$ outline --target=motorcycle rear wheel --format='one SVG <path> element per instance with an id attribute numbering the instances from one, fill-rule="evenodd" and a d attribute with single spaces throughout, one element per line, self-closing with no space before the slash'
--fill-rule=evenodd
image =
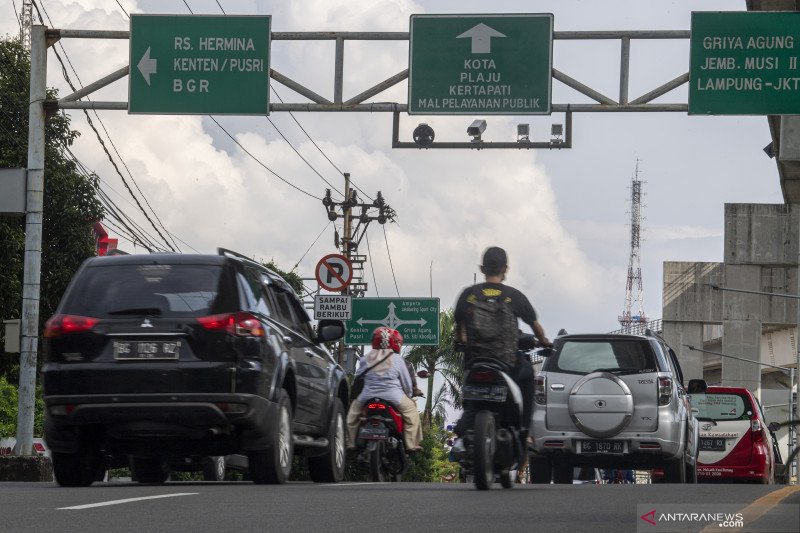
<path id="1" fill-rule="evenodd" d="M 501 485 L 504 489 L 511 489 L 514 485 L 514 480 L 512 474 L 510 470 L 502 470 L 499 476 Z"/>
<path id="2" fill-rule="evenodd" d="M 474 477 L 476 488 L 480 490 L 489 490 L 494 480 L 494 459 L 496 443 L 495 438 L 496 427 L 494 415 L 488 411 L 481 411 L 475 416 L 474 429 L 473 451 Z"/>
<path id="3" fill-rule="evenodd" d="M 384 442 L 378 440 L 369 452 L 369 464 L 370 480 L 373 482 L 381 482 L 386 481 L 386 473 L 383 465 L 384 447 L 385 447 Z"/>

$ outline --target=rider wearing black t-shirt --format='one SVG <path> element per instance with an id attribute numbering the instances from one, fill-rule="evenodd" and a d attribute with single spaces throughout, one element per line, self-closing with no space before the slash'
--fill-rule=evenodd
<path id="1" fill-rule="evenodd" d="M 517 289 L 503 284 L 508 269 L 506 252 L 500 247 L 490 247 L 484 254 L 481 269 L 486 278 L 485 282 L 465 289 L 460 295 L 455 307 L 454 316 L 456 327 L 457 342 L 465 348 L 465 361 L 469 361 L 469 340 L 466 333 L 466 325 L 470 319 L 472 304 L 481 299 L 501 297 L 509 305 L 516 317 L 531 327 L 540 345 L 545 346 L 551 345 L 537 319 L 537 315 L 528 298 Z M 520 388 L 523 401 L 523 434 L 526 436 L 532 414 L 534 389 L 533 384 L 533 369 L 527 358 L 518 357 L 514 368 L 510 369 L 509 375 L 513 378 Z M 461 436 L 469 425 L 469 416 L 462 416 L 455 428 L 456 435 Z"/>

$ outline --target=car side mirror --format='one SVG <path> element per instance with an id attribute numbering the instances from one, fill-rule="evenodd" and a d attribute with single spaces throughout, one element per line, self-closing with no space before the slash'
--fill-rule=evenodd
<path id="1" fill-rule="evenodd" d="M 329 320 L 322 320 L 318 323 L 317 332 L 317 337 L 313 340 L 318 343 L 333 341 L 342 338 L 344 335 L 344 325 L 341 321 L 335 320 Z"/>
<path id="2" fill-rule="evenodd" d="M 543 357 L 548 357 L 553 355 L 555 351 L 552 347 L 544 347 L 546 348 L 542 348 L 536 352 L 539 355 Z"/>
<path id="3" fill-rule="evenodd" d="M 708 387 L 706 381 L 703 379 L 690 379 L 688 384 L 687 393 L 690 394 L 697 394 L 706 393 Z"/>
<path id="4" fill-rule="evenodd" d="M 777 431 L 781 428 L 781 424 L 777 422 L 772 422 L 768 424 L 768 428 L 770 432 L 774 432 L 773 433 Z"/>

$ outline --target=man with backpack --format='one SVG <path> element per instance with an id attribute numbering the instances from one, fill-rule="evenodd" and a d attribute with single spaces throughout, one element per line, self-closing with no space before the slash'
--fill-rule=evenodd
<path id="1" fill-rule="evenodd" d="M 485 282 L 466 288 L 459 297 L 454 312 L 456 327 L 456 342 L 464 350 L 464 367 L 469 368 L 471 360 L 479 357 L 498 359 L 507 365 L 510 375 L 521 389 L 523 403 L 523 421 L 522 436 L 525 440 L 532 415 L 534 389 L 532 364 L 518 353 L 517 344 L 519 334 L 518 319 L 529 325 L 541 346 L 552 346 L 539 322 L 535 311 L 527 297 L 515 288 L 503 284 L 508 270 L 507 253 L 500 247 L 490 247 L 485 251 L 480 269 L 485 276 Z M 471 425 L 474 414 L 465 412 L 454 428 L 454 432 L 460 437 Z M 453 446 L 457 454 L 464 445 L 460 438 Z"/>

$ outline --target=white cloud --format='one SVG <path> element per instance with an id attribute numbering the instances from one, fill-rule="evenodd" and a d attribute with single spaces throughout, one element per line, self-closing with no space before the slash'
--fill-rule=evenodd
<path id="1" fill-rule="evenodd" d="M 368 236 L 373 259 L 364 272 L 374 297 L 373 267 L 380 296 L 396 295 L 383 232 L 387 235 L 396 282 L 402 295 L 428 296 L 431 283 L 444 308 L 451 306 L 461 288 L 471 283 L 484 248 L 497 244 L 508 249 L 511 266 L 508 282 L 530 296 L 551 336 L 562 326 L 573 332 L 614 330 L 623 303 L 629 246 L 627 188 L 636 157 L 644 161 L 647 196 L 642 251 L 647 314 L 660 316 L 661 261 L 679 259 L 721 260 L 722 202 L 781 202 L 776 172 L 760 151 L 769 134 L 764 118 L 688 117 L 684 114 L 574 114 L 574 148 L 560 151 L 454 150 L 391 150 L 391 115 L 386 113 L 294 113 L 318 145 L 370 197 L 380 190 L 398 214 L 398 223 L 370 227 Z M 100 116 L 136 180 L 166 227 L 199 251 L 210 252 L 220 245 L 291 268 L 303 255 L 327 222 L 322 203 L 285 185 L 235 145 L 211 120 L 193 116 L 135 116 L 119 111 L 101 111 Z M 230 14 L 272 14 L 274 31 L 407 31 L 409 14 L 424 12 L 521 12 L 531 8 L 525 2 L 449 2 L 296 0 L 292 1 L 224 3 Z M 555 30 L 687 29 L 691 9 L 727 9 L 724 2 L 581 2 L 537 2 L 536 10 L 555 12 Z M 226 117 L 217 119 L 249 151 L 284 178 L 319 198 L 328 186 L 284 143 L 264 117 Z M 345 99 L 406 68 L 408 42 L 347 42 L 345 48 Z M 329 98 L 333 96 L 333 42 L 273 41 L 272 67 Z M 604 56 L 605 45 L 559 42 L 554 47 L 558 67 L 613 96 L 618 87 L 618 50 Z M 84 85 L 128 64 L 127 40 L 64 39 L 63 43 Z M 127 29 L 128 21 L 114 3 L 103 0 L 72 2 L 50 0 L 46 7 L 57 28 Z M 686 69 L 686 50 L 647 42 L 643 49 L 664 56 L 656 62 L 635 42 L 632 47 L 631 94 L 650 89 Z M 81 113 L 72 110 L 73 125 L 82 131 L 74 152 L 115 191 L 125 191 Z M 344 181 L 285 113 L 273 113 L 270 118 L 323 176 L 341 190 Z M 433 125 L 438 140 L 466 140 L 465 127 L 474 117 L 411 117 L 401 116 L 401 137 L 406 141 L 419 121 Z M 548 117 L 491 117 L 485 139 L 512 140 L 516 122 L 530 122 L 537 136 L 564 115 Z M 329 229 L 303 258 L 297 272 L 310 277 L 317 259 L 333 251 L 333 229 Z M 186 12 L 182 2 L 155 3 L 122 3 L 130 12 Z M 93 100 L 126 101 L 127 78 L 92 96 Z M 49 54 L 48 83 L 68 92 L 55 57 Z M 11 8 L 0 8 L 0 34 L 18 32 Z M 374 98 L 378 101 L 406 101 L 405 82 Z M 572 91 L 555 82 L 556 102 L 579 101 Z M 191 1 L 197 13 L 220 13 L 214 2 Z M 275 83 L 285 101 L 305 100 Z M 111 194 L 128 214 L 136 214 L 132 205 Z M 358 251 L 367 254 L 366 240 Z"/>

